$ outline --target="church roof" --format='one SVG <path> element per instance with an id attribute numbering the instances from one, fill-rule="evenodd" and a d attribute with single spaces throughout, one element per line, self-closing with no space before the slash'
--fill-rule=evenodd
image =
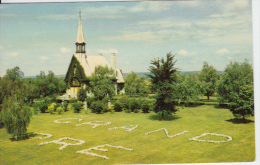
<path id="1" fill-rule="evenodd" d="M 76 43 L 85 43 L 84 36 L 82 28 L 81 18 L 81 14 L 79 17 L 80 17 L 79 20 L 78 30 Z"/>
<path id="2" fill-rule="evenodd" d="M 86 55 L 82 56 L 82 54 L 76 54 L 75 56 L 78 60 L 83 68 L 86 76 L 88 77 L 92 75 L 93 72 L 94 74 L 95 68 L 95 67 L 101 65 L 101 66 L 111 68 L 111 66 L 109 62 L 105 59 L 103 55 Z M 121 70 L 117 68 L 115 71 L 116 71 L 116 78 L 118 83 L 124 83 L 123 75 L 122 74 Z"/>

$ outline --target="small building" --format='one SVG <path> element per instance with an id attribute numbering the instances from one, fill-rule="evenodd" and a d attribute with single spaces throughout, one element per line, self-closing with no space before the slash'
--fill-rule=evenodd
<path id="1" fill-rule="evenodd" d="M 85 47 L 86 45 L 84 38 L 82 27 L 81 19 L 81 15 L 80 13 L 79 19 L 78 30 L 77 34 L 76 47 L 76 54 L 73 55 L 67 72 L 66 74 L 65 81 L 70 88 L 68 89 L 66 93 L 71 97 L 77 97 L 77 94 L 80 88 L 84 88 L 89 85 L 89 81 L 92 74 L 95 70 L 95 67 L 100 65 L 104 67 L 106 66 L 113 69 L 115 74 L 116 78 L 114 81 L 115 85 L 115 90 L 116 94 L 120 93 L 124 93 L 124 85 L 125 83 L 123 78 L 122 71 L 118 68 L 116 68 L 116 55 L 115 53 L 111 53 L 111 63 L 110 63 L 106 60 L 102 54 L 96 55 L 88 55 L 87 56 Z"/>

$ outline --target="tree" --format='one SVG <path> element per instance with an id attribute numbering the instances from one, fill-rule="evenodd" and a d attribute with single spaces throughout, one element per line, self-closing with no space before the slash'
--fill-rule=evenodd
<path id="1" fill-rule="evenodd" d="M 233 100 L 230 104 L 230 110 L 236 118 L 239 118 L 243 117 L 242 118 L 245 123 L 245 117 L 252 116 L 254 116 L 254 93 L 253 86 L 251 85 L 245 85 L 240 88 L 240 92 L 239 93 L 235 93 L 234 96 Z"/>
<path id="2" fill-rule="evenodd" d="M 148 85 L 147 84 L 144 77 L 142 77 L 138 76 L 135 72 L 132 72 L 126 76 L 125 81 L 125 90 L 127 94 L 131 94 L 132 95 L 137 94 L 141 94 L 148 93 L 149 89 Z"/>
<path id="3" fill-rule="evenodd" d="M 43 71 L 41 71 L 39 75 L 37 75 L 35 80 L 34 81 L 33 85 L 33 89 L 32 93 L 35 98 L 37 98 L 49 96 L 56 94 L 65 92 L 66 90 L 66 84 L 64 80 L 60 78 L 55 77 L 54 73 L 51 71 L 50 70 L 48 74 L 47 77 Z"/>
<path id="4" fill-rule="evenodd" d="M 178 74 L 177 87 L 177 93 L 179 101 L 180 102 L 178 103 L 183 102 L 184 104 L 195 103 L 199 101 L 199 96 L 202 95 L 201 87 L 201 83 L 198 79 L 198 74 L 194 73 L 191 73 L 187 74 Z"/>
<path id="5" fill-rule="evenodd" d="M 29 84 L 26 83 L 22 77 L 23 76 L 23 72 L 18 68 L 20 67 L 14 67 L 13 69 L 9 69 L 6 71 L 6 75 L 0 80 L 0 104 L 2 103 L 5 97 L 9 97 L 12 94 L 16 94 L 17 98 L 19 99 L 28 100 L 29 95 L 30 97 L 31 92 Z"/>
<path id="6" fill-rule="evenodd" d="M 203 94 L 207 97 L 209 101 L 210 96 L 212 96 L 215 92 L 216 87 L 217 85 L 217 81 L 219 77 L 215 68 L 212 67 L 214 66 L 209 66 L 207 62 L 206 61 L 203 63 L 203 67 L 199 74 L 199 79 L 202 83 Z"/>
<path id="7" fill-rule="evenodd" d="M 233 64 L 232 62 L 226 67 L 225 71 L 220 80 L 217 87 L 218 95 L 218 99 L 220 103 L 222 103 L 226 101 L 230 103 L 230 110 L 233 114 L 234 116 L 238 118 L 242 117 L 245 121 L 245 117 L 254 115 L 254 111 L 253 107 L 254 107 L 253 85 L 253 71 L 252 67 L 249 63 L 247 59 L 242 63 L 234 62 Z"/>
<path id="8" fill-rule="evenodd" d="M 107 96 L 107 94 L 110 98 L 115 95 L 115 83 L 116 79 L 114 73 L 114 71 L 106 66 L 106 67 L 101 66 L 97 66 L 96 68 L 95 66 L 95 70 L 92 74 L 90 81 L 91 91 L 93 93 L 96 100 L 101 100 Z"/>
<path id="9" fill-rule="evenodd" d="M 16 96 L 17 95 L 12 95 L 4 99 L 3 106 L 3 112 L 2 119 L 6 129 L 8 133 L 13 135 L 13 138 L 14 136 L 16 140 L 27 132 L 27 128 L 30 122 L 30 118 L 32 115 L 32 113 L 29 107 L 25 106 L 23 100 L 18 100 Z"/>
<path id="10" fill-rule="evenodd" d="M 167 55 L 166 60 L 162 58 L 161 60 L 157 59 L 152 60 L 151 63 L 152 64 L 149 68 L 149 71 L 152 73 L 147 76 L 151 78 L 151 80 L 152 84 L 155 89 L 157 89 L 156 94 L 156 101 L 154 111 L 162 116 L 162 121 L 168 115 L 172 113 L 174 113 L 178 110 L 175 107 L 175 103 L 176 97 L 175 93 L 176 87 L 175 88 L 176 82 L 176 76 L 177 68 L 174 67 L 175 63 L 174 59 L 175 55 L 172 55 L 170 51 Z"/>
<path id="11" fill-rule="evenodd" d="M 85 101 L 86 97 L 87 97 L 86 92 L 86 90 L 82 88 L 80 88 L 78 93 L 77 94 L 77 99 L 80 101 Z"/>

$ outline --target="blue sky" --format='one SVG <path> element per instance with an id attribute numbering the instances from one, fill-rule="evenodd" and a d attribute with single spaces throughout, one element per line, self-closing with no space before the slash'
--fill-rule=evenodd
<path id="1" fill-rule="evenodd" d="M 75 43 L 77 35 L 77 31 L 79 15 L 79 10 L 81 10 L 83 28 L 87 51 L 87 55 L 95 55 L 101 52 L 110 62 L 110 53 L 113 52 L 117 53 L 117 65 L 123 72 L 127 73 L 132 71 L 139 72 L 144 72 L 148 71 L 151 60 L 158 57 L 165 57 L 167 52 L 171 52 L 176 55 L 176 67 L 183 71 L 200 71 L 205 60 L 218 70 L 222 72 L 230 61 L 236 61 L 241 62 L 247 59 L 253 64 L 252 11 L 251 0 L 217 0 L 211 1 L 199 0 L 197 1 L 175 1 L 109 2 L 62 3 L 7 4 L 0 4 L 0 76 L 3 76 L 8 68 L 19 66 L 26 76 L 38 75 L 42 69 L 47 73 L 49 69 L 57 75 L 65 74 L 69 65 L 71 57 L 75 52 Z"/>

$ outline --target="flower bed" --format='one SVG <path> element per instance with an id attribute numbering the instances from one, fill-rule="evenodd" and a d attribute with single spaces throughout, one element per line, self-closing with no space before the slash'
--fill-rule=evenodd
<path id="1" fill-rule="evenodd" d="M 76 124 L 76 126 L 79 126 L 84 124 L 93 125 L 92 129 L 93 128 L 94 128 L 98 126 L 103 126 L 111 124 L 111 122 L 106 122 L 100 121 L 94 120 L 96 121 L 82 123 L 80 124 Z"/>
<path id="2" fill-rule="evenodd" d="M 40 133 L 34 132 L 34 134 L 43 135 L 47 137 L 34 137 L 37 139 L 44 139 L 52 137 L 52 135 L 50 134 L 44 133 Z"/>
<path id="3" fill-rule="evenodd" d="M 189 140 L 194 141 L 204 142 L 215 143 L 221 143 L 228 142 L 232 140 L 232 137 L 227 135 L 214 133 L 204 133 L 200 135 L 195 137 L 189 138 Z M 202 140 L 198 139 L 204 136 L 206 136 L 207 135 L 221 136 L 227 138 L 227 140 L 225 141 L 221 141 L 207 140 Z"/>
<path id="4" fill-rule="evenodd" d="M 99 157 L 104 159 L 108 159 L 110 158 L 104 155 L 99 155 L 95 153 L 89 152 L 89 151 L 93 150 L 106 152 L 109 150 L 107 149 L 103 149 L 103 147 L 110 147 L 115 148 L 122 149 L 130 151 L 134 150 L 133 149 L 127 148 L 120 146 L 115 146 L 108 144 L 104 144 L 106 145 L 101 145 L 87 149 L 75 152 L 78 153 L 87 155 Z"/>
<path id="5" fill-rule="evenodd" d="M 132 125 L 128 126 L 124 126 L 118 127 L 108 128 L 108 130 L 119 129 L 127 129 L 127 131 L 131 131 L 137 128 L 139 126 L 137 125 Z M 130 128 L 129 129 L 129 127 L 130 127 Z"/>
<path id="6" fill-rule="evenodd" d="M 67 137 L 63 137 L 65 138 L 59 138 L 61 139 L 51 141 L 49 142 L 40 143 L 39 145 L 43 145 L 51 143 L 59 144 L 64 145 L 58 149 L 61 150 L 62 150 L 69 145 L 80 145 L 85 143 L 85 141 L 83 140 L 75 139 Z M 79 143 L 73 143 L 75 144 L 71 143 L 62 142 L 63 140 L 67 140 L 76 141 Z"/>
<path id="7" fill-rule="evenodd" d="M 185 131 L 178 133 L 174 135 L 169 135 L 169 134 L 166 128 L 162 128 L 154 131 L 153 131 L 145 133 L 146 134 L 150 134 L 161 130 L 165 130 L 164 131 L 167 136 L 167 137 L 171 138 L 188 132 L 190 131 Z"/>
<path id="8" fill-rule="evenodd" d="M 55 123 L 59 123 L 66 124 L 71 123 L 71 121 L 66 121 L 62 122 L 59 120 L 72 120 L 73 119 L 74 120 L 81 121 L 84 119 L 74 118 L 65 118 L 63 119 L 59 119 L 54 121 Z"/>

